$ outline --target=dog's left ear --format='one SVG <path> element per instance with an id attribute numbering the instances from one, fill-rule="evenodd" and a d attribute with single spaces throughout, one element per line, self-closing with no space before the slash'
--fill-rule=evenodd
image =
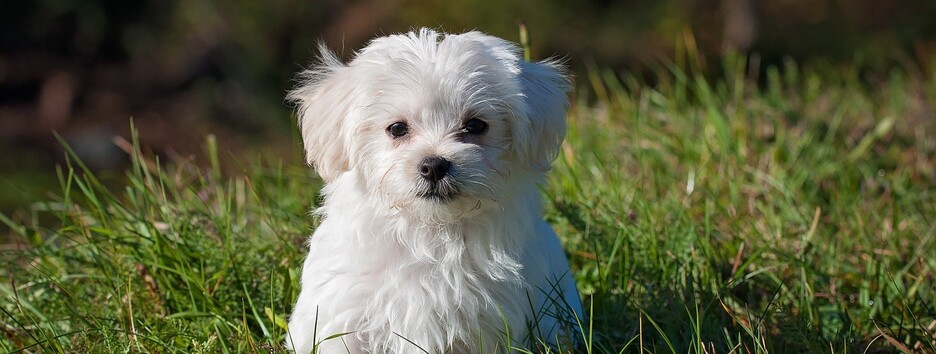
<path id="1" fill-rule="evenodd" d="M 298 118 L 307 160 L 316 170 L 325 182 L 330 182 L 349 169 L 350 163 L 351 121 L 354 114 L 354 107 L 353 103 L 357 101 L 355 88 L 358 84 L 356 77 L 351 70 L 338 59 L 336 55 L 321 44 L 320 49 L 321 55 L 320 63 L 300 74 L 300 84 L 288 94 L 287 99 L 295 103 L 298 109 Z"/>
<path id="2" fill-rule="evenodd" d="M 544 172 L 549 170 L 551 162 L 555 159 L 566 131 L 566 113 L 570 105 L 567 93 L 571 90 L 572 86 L 563 66 L 555 61 L 546 61 L 537 63 L 520 60 L 519 65 L 520 70 L 519 77 L 526 106 L 525 117 L 518 117 L 520 121 L 512 128 L 512 137 L 514 149 L 522 164 L 531 170 Z"/>

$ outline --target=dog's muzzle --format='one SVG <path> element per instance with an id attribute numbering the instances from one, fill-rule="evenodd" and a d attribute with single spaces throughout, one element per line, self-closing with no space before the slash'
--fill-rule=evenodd
<path id="1" fill-rule="evenodd" d="M 426 191 L 419 194 L 422 198 L 444 202 L 452 199 L 459 193 L 451 178 L 445 178 L 451 175 L 451 169 L 452 165 L 450 161 L 439 156 L 431 156 L 422 160 L 418 167 L 419 174 L 429 185 Z"/>

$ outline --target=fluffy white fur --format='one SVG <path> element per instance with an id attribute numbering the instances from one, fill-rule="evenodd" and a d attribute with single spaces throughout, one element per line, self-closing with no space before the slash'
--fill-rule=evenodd
<path id="1" fill-rule="evenodd" d="M 581 319 L 580 301 L 560 243 L 549 225 L 543 220 L 539 188 L 564 136 L 570 83 L 557 63 L 523 61 L 515 44 L 482 33 L 446 34 L 423 28 L 416 32 L 377 38 L 345 65 L 323 47 L 322 63 L 302 74 L 303 81 L 288 97 L 298 104 L 301 130 L 308 159 L 326 182 L 323 205 L 316 211 L 323 219 L 309 241 L 309 253 L 302 269 L 301 292 L 289 322 L 287 347 L 304 354 L 318 347 L 318 353 L 501 353 L 510 345 L 526 346 L 540 339 L 551 345 L 574 339 L 576 318 Z M 434 183 L 421 175 L 420 164 L 428 157 L 443 157 L 452 165 L 443 179 Z M 482 120 L 488 127 L 482 134 L 467 133 L 466 122 L 473 118 Z M 400 121 L 408 126 L 405 136 L 393 137 L 388 127 Z"/>

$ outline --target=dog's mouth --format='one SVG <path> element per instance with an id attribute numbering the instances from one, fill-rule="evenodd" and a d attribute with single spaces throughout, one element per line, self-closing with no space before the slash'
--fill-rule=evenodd
<path id="1" fill-rule="evenodd" d="M 417 194 L 419 197 L 424 199 L 439 203 L 446 203 L 450 201 L 455 199 L 459 194 L 457 188 L 450 188 L 446 190 L 442 190 L 436 187 L 434 187 L 429 190 Z"/>
<path id="2" fill-rule="evenodd" d="M 447 203 L 457 198 L 460 193 L 458 186 L 449 178 L 445 178 L 434 183 L 427 185 L 425 189 L 417 193 L 417 196 L 423 199 L 439 203 Z"/>

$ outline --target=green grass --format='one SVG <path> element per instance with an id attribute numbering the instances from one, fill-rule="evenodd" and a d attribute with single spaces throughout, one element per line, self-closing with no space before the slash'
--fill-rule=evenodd
<path id="1" fill-rule="evenodd" d="M 707 79 L 677 65 L 662 65 L 652 76 L 653 86 L 635 76 L 595 70 L 580 79 L 567 141 L 544 191 L 548 218 L 563 239 L 590 316 L 584 352 L 764 353 L 936 351 L 936 79 L 936 72 L 907 64 L 882 73 L 830 65 L 772 67 L 756 82 L 738 57 L 727 58 L 720 77 Z M 207 154 L 213 166 L 202 170 L 189 165 L 165 166 L 135 150 L 124 190 L 110 190 L 77 162 L 59 169 L 60 197 L 32 204 L 26 218 L 2 218 L 12 231 L 2 249 L 0 296 L 0 350 L 30 352 L 281 352 L 286 317 L 295 298 L 305 238 L 316 226 L 310 213 L 321 185 L 310 170 L 295 161 L 245 164 L 240 175 L 221 176 L 217 146 L 209 139 Z"/>

